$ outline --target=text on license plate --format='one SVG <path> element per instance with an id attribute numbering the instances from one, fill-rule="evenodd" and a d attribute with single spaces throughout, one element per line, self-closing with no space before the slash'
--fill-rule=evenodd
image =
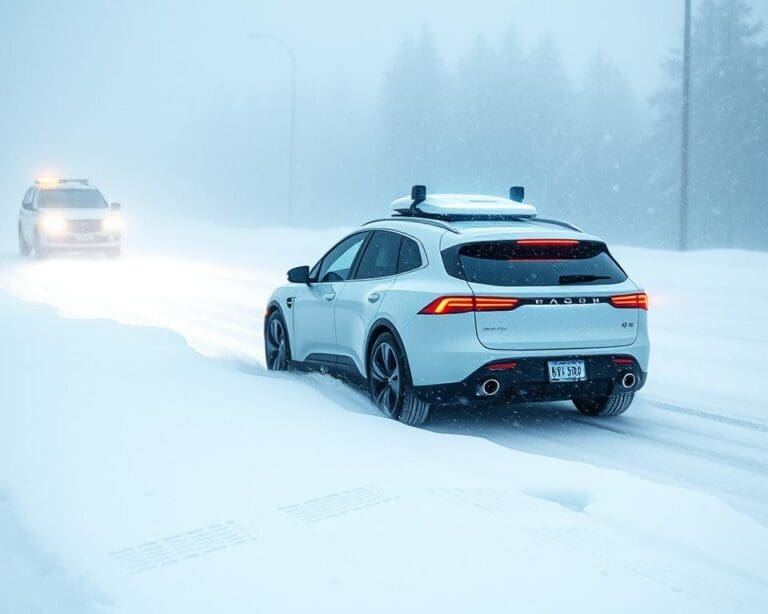
<path id="1" fill-rule="evenodd" d="M 95 235 L 92 233 L 79 233 L 75 235 L 74 236 L 76 241 L 81 242 L 90 242 L 95 240 Z"/>
<path id="2" fill-rule="evenodd" d="M 586 374 L 585 365 L 583 360 L 571 360 L 567 361 L 548 361 L 549 381 L 553 382 L 582 381 L 586 379 Z"/>

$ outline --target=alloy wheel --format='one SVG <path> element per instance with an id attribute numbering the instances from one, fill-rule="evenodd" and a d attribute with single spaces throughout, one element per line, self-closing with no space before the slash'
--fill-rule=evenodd
<path id="1" fill-rule="evenodd" d="M 381 410 L 389 417 L 393 417 L 397 410 L 401 392 L 401 369 L 395 349 L 389 343 L 383 342 L 376 346 L 371 361 L 372 397 Z"/>
<path id="2" fill-rule="evenodd" d="M 267 361 L 269 369 L 279 371 L 283 371 L 288 370 L 289 363 L 288 352 L 288 345 L 286 333 L 284 325 L 281 319 L 278 315 L 274 315 L 268 323 L 266 339 L 267 343 Z"/>

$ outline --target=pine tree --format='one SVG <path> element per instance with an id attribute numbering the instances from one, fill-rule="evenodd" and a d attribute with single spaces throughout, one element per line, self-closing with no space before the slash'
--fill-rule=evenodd
<path id="1" fill-rule="evenodd" d="M 410 38 L 404 40 L 396 57 L 385 77 L 381 101 L 381 174 L 382 191 L 388 195 L 406 192 L 411 183 L 426 183 L 437 187 L 444 181 L 448 134 L 446 120 L 447 81 L 442 62 L 429 32 L 425 27 L 416 41 Z"/>
<path id="2" fill-rule="evenodd" d="M 478 38 L 469 53 L 459 65 L 450 97 L 451 138 L 449 142 L 450 153 L 447 169 L 453 179 L 446 187 L 453 191 L 494 192 L 504 188 L 499 183 L 500 158 L 504 151 L 501 140 L 503 136 L 502 124 L 501 101 L 496 88 L 499 78 L 499 66 L 497 54 L 483 38 Z"/>
<path id="3" fill-rule="evenodd" d="M 642 123 L 634 94 L 619 69 L 598 51 L 587 69 L 581 88 L 577 126 L 576 150 L 578 157 L 572 182 L 577 202 L 585 204 L 578 216 L 580 222 L 602 234 L 611 235 L 614 240 L 634 239 L 633 231 L 622 232 L 621 229 L 633 228 L 638 217 L 637 202 L 642 183 L 639 179 L 636 158 L 642 133 Z"/>
<path id="4" fill-rule="evenodd" d="M 573 187 L 573 182 L 579 157 L 575 136 L 575 128 L 578 105 L 573 87 L 567 76 L 557 48 L 551 39 L 545 38 L 536 45 L 529 55 L 521 81 L 520 95 L 521 117 L 519 133 L 521 142 L 525 144 L 526 177 L 532 187 L 531 194 L 535 201 L 553 215 L 572 217 L 578 205 Z"/>
<path id="5" fill-rule="evenodd" d="M 767 48 L 759 39 L 763 24 L 751 22 L 751 8 L 741 0 L 703 0 L 693 22 L 691 54 L 690 197 L 689 223 L 692 247 L 712 247 L 717 245 L 768 247 L 766 200 L 768 192 L 768 129 Z M 679 52 L 675 50 L 665 64 L 669 84 L 656 98 L 659 112 L 658 143 L 660 166 L 656 176 L 662 197 L 659 202 L 673 210 L 678 206 L 675 196 L 678 189 L 681 61 Z"/>

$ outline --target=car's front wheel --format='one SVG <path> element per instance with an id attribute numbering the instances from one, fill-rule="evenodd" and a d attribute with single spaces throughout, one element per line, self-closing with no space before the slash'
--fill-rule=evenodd
<path id="1" fill-rule="evenodd" d="M 34 239 L 34 257 L 37 259 L 47 259 L 50 253 L 48 249 L 42 246 L 39 234 L 37 230 L 35 230 Z"/>
<path id="2" fill-rule="evenodd" d="M 291 355 L 289 341 L 285 322 L 281 314 L 278 310 L 274 310 L 269 315 L 265 323 L 264 337 L 265 345 L 265 357 L 268 370 L 281 371 L 288 371 L 291 367 Z"/>
<path id="3" fill-rule="evenodd" d="M 372 344 L 368 359 L 368 380 L 370 396 L 374 403 L 384 415 L 410 425 L 419 425 L 424 423 L 429 416 L 430 405 L 417 397 L 414 392 L 407 360 L 403 350 L 391 333 L 382 333 Z"/>
<path id="4" fill-rule="evenodd" d="M 607 396 L 595 398 L 573 399 L 573 403 L 581 414 L 589 416 L 615 416 L 624 413 L 630 406 L 634 397 L 634 392 L 617 392 Z"/>

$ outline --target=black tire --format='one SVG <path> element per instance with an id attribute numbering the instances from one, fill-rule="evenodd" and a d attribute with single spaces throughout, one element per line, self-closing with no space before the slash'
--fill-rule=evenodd
<path id="1" fill-rule="evenodd" d="M 32 251 L 31 247 L 27 244 L 25 238 L 24 240 L 21 224 L 19 224 L 18 228 L 18 232 L 19 250 L 20 254 L 25 257 L 29 257 L 31 255 Z"/>
<path id="2" fill-rule="evenodd" d="M 573 399 L 573 403 L 581 414 L 588 416 L 616 416 L 625 412 L 630 406 L 634 397 L 634 392 L 617 392 L 605 397 L 577 399 Z"/>
<path id="3" fill-rule="evenodd" d="M 108 248 L 105 252 L 107 258 L 112 259 L 119 259 L 121 256 L 121 246 L 115 246 L 117 247 Z"/>
<path id="4" fill-rule="evenodd" d="M 377 337 L 371 347 L 368 358 L 368 384 L 370 396 L 373 402 L 384 415 L 409 425 L 421 425 L 429 418 L 430 407 L 428 403 L 418 398 L 414 393 L 407 357 L 392 333 L 385 332 Z"/>
<path id="5" fill-rule="evenodd" d="M 265 359 L 268 370 L 276 371 L 291 371 L 291 357 L 290 344 L 285 323 L 283 318 L 279 310 L 275 309 L 268 316 L 265 321 L 264 333 L 265 353 Z"/>

